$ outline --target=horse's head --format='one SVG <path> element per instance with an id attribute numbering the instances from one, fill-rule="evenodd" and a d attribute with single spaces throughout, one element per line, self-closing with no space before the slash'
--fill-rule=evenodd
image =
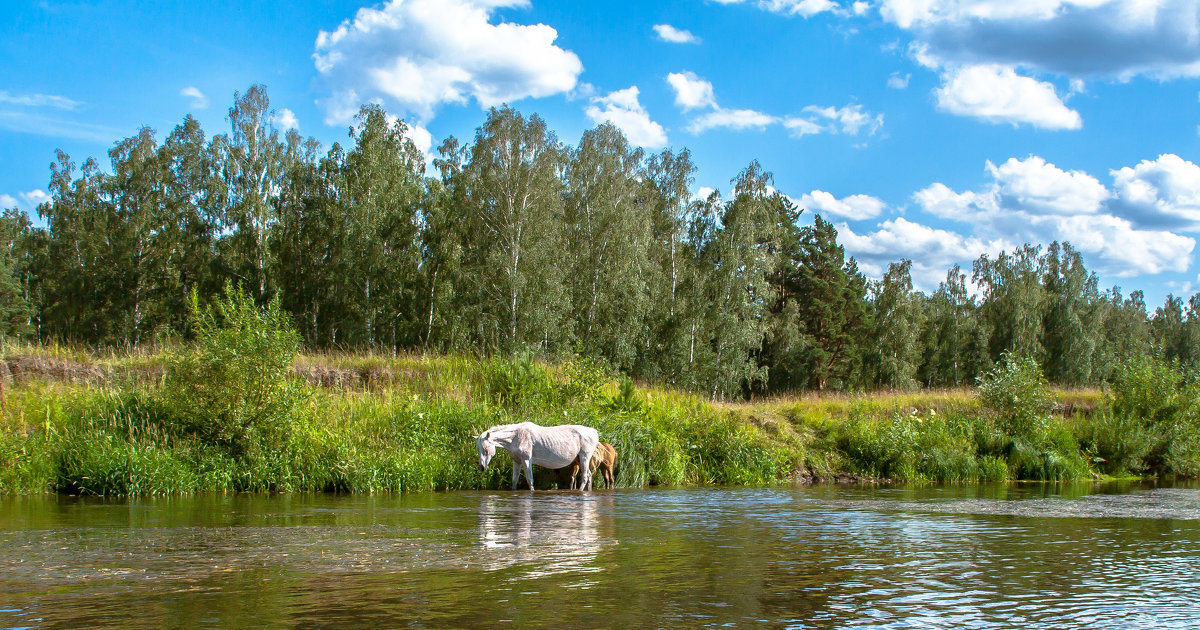
<path id="1" fill-rule="evenodd" d="M 486 430 L 484 433 L 477 437 L 477 448 L 479 455 L 479 464 L 482 470 L 486 470 L 491 460 L 495 453 L 495 445 L 490 439 Z"/>

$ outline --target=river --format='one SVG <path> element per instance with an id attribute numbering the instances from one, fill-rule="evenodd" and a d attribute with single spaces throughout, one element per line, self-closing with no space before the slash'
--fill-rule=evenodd
<path id="1" fill-rule="evenodd" d="M 1190 628 L 1200 626 L 1200 489 L 1141 485 L 992 485 L 986 486 L 894 488 L 828 486 L 779 488 L 520 492 L 459 492 L 402 496 L 232 495 L 112 500 L 68 497 L 0 498 L 0 628 L 167 627 L 572 627 L 1013 628 Z"/>

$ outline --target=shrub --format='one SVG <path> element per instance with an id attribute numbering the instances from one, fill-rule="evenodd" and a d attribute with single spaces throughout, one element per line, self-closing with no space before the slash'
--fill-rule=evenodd
<path id="1" fill-rule="evenodd" d="M 1039 442 L 1043 440 L 1054 405 L 1053 395 L 1039 365 L 1032 358 L 1015 356 L 1006 352 L 997 366 L 979 379 L 980 394 L 984 407 L 991 411 L 998 428 L 1008 435 L 1033 442 Z"/>
<path id="2" fill-rule="evenodd" d="M 225 292 L 212 306 L 201 309 L 194 293 L 188 306 L 196 338 L 194 346 L 175 352 L 169 357 L 163 395 L 170 414 L 178 420 L 185 431 L 222 446 L 238 457 L 255 452 L 265 453 L 286 443 L 290 425 L 306 395 L 304 384 L 293 372 L 292 363 L 302 341 L 276 298 L 260 309 L 246 291 L 226 285 Z"/>
<path id="3" fill-rule="evenodd" d="M 1177 365 L 1149 356 L 1138 356 L 1123 361 L 1119 364 L 1110 386 L 1110 405 L 1115 416 L 1140 420 L 1147 427 L 1165 421 L 1173 421 L 1180 410 L 1180 387 L 1184 377 Z"/>
<path id="4" fill-rule="evenodd" d="M 1154 432 L 1138 418 L 1109 409 L 1097 411 L 1087 418 L 1077 419 L 1075 427 L 1075 434 L 1083 450 L 1091 455 L 1094 462 L 1101 471 L 1111 474 L 1134 473 L 1141 472 L 1145 467 L 1144 459 L 1156 441 Z"/>
<path id="5" fill-rule="evenodd" d="M 540 407 L 552 403 L 557 397 L 558 389 L 553 379 L 545 367 L 537 363 L 530 354 L 525 354 L 510 360 L 493 360 L 482 365 L 481 374 L 482 386 L 488 396 L 496 403 L 510 410 Z"/>

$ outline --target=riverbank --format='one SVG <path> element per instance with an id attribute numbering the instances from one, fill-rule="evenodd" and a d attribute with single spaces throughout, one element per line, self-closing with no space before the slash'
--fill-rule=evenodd
<path id="1" fill-rule="evenodd" d="M 477 468 L 472 437 L 490 425 L 528 420 L 544 424 L 569 422 L 593 425 L 620 453 L 617 486 L 752 485 L 791 481 L 871 480 L 969 482 L 1026 479 L 1059 480 L 1138 472 L 1138 466 L 1109 466 L 1140 437 L 1113 420 L 1111 397 L 1096 390 L 1057 391 L 1036 435 L 1014 435 L 974 389 L 793 397 L 738 403 L 710 403 L 695 395 L 639 385 L 610 376 L 584 360 L 551 366 L 528 359 L 478 359 L 448 356 L 299 355 L 292 361 L 287 379 L 294 385 L 295 402 L 277 427 L 256 440 L 238 442 L 193 430 L 164 373 L 174 350 L 98 354 L 53 347 L 9 347 L 4 403 L 0 418 L 0 491 L 8 493 L 169 494 L 205 491 L 374 492 L 506 487 L 511 471 L 509 458 L 499 456 L 486 474 Z M 554 484 L 548 473 L 538 483 Z"/>

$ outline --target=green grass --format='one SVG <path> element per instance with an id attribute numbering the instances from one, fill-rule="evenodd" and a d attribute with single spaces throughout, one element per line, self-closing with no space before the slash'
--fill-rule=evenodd
<path id="1" fill-rule="evenodd" d="M 1095 390 L 1056 392 L 1059 403 L 1070 402 L 1067 415 L 1051 415 L 1043 435 L 1013 437 L 1002 432 L 973 389 L 826 396 L 804 395 L 733 404 L 712 404 L 694 394 L 638 385 L 608 375 L 586 361 L 549 365 L 529 359 L 358 355 L 346 353 L 300 355 L 294 364 L 305 393 L 287 415 L 282 429 L 234 448 L 204 439 L 181 420 L 187 411 L 173 408 L 162 373 L 168 363 L 163 350 L 95 355 L 70 348 L 8 347 L 9 360 L 53 360 L 103 368 L 100 381 L 64 381 L 51 374 L 25 374 L 7 386 L 0 422 L 0 492 L 23 494 L 53 492 L 111 495 L 211 492 L 401 492 L 508 487 L 512 460 L 500 454 L 487 472 L 479 471 L 472 437 L 491 425 L 528 420 L 543 424 L 579 423 L 594 426 L 619 451 L 617 486 L 762 485 L 815 476 L 854 475 L 865 479 L 962 483 L 1010 479 L 1058 480 L 1143 471 L 1148 438 L 1112 418 L 1105 393 Z M 1169 446 L 1181 462 L 1184 446 Z M 548 474 L 538 478 L 543 485 L 553 484 Z"/>

